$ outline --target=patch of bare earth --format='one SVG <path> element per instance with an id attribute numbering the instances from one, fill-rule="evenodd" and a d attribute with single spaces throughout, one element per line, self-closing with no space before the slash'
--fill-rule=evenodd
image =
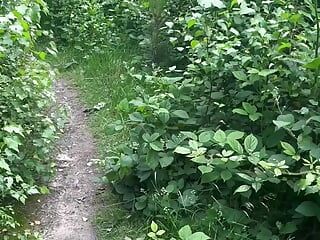
<path id="1" fill-rule="evenodd" d="M 45 240 L 92 240 L 96 239 L 96 234 L 92 222 L 95 215 L 96 208 L 96 196 L 98 188 L 97 180 L 98 175 L 92 162 L 96 155 L 96 150 L 94 140 L 87 126 L 87 120 L 83 107 L 80 102 L 77 91 L 66 81 L 62 80 L 57 82 L 55 87 L 57 102 L 60 105 L 66 106 L 68 110 L 68 123 L 64 134 L 58 143 L 58 150 L 56 154 L 57 172 L 56 176 L 50 184 L 50 195 L 41 200 L 41 204 L 37 207 L 35 215 L 40 225 L 40 230 Z"/>

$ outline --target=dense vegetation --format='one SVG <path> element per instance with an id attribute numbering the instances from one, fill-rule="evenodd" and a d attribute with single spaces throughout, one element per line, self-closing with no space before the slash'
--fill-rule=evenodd
<path id="1" fill-rule="evenodd" d="M 124 64 L 118 80 L 120 85 L 135 86 L 134 92 L 129 94 L 118 93 L 127 97 L 114 106 L 109 106 L 118 119 L 108 126 L 108 133 L 120 135 L 122 144 L 114 146 L 101 163 L 106 179 L 110 182 L 127 207 L 154 221 L 148 236 L 152 239 L 222 239 L 240 240 L 245 239 L 267 240 L 272 239 L 318 239 L 320 235 L 320 154 L 319 71 L 320 63 L 319 52 L 320 30 L 318 14 L 318 2 L 314 0 L 272 0 L 266 1 L 234 0 L 82 0 L 47 1 L 52 14 L 42 22 L 43 26 L 52 30 L 59 44 L 71 45 L 78 51 L 97 56 L 115 46 L 129 45 L 140 53 Z M 51 139 L 54 131 L 51 124 L 34 128 L 38 123 L 47 124 L 41 114 L 47 105 L 43 98 L 49 82 L 39 84 L 39 92 L 32 91 L 31 102 L 38 101 L 44 104 L 33 105 L 35 117 L 25 116 L 26 112 L 18 110 L 4 120 L 1 134 L 8 134 L 11 141 L 4 141 L 0 164 L 6 177 L 19 175 L 27 169 L 33 170 L 21 176 L 33 192 L 35 188 L 33 183 L 34 169 L 42 173 L 43 165 L 39 168 L 33 165 L 44 159 L 41 154 L 44 145 L 35 145 L 36 158 L 29 163 L 29 151 L 21 151 L 27 144 L 25 134 L 32 134 L 32 139 Z M 1 11 L 10 16 L 0 21 L 8 30 L 0 33 L 0 51 L 10 51 L 0 55 L 0 60 L 5 62 L 0 69 L 8 84 L 19 84 L 19 79 L 37 79 L 38 73 L 47 74 L 39 60 L 34 65 L 25 64 L 28 58 L 44 58 L 44 52 L 37 53 L 28 37 L 38 33 L 37 29 L 25 26 L 25 22 L 37 23 L 39 19 L 33 19 L 33 9 L 39 9 L 41 0 L 13 9 L 9 6 L 2 6 Z M 10 85 L 6 93 L 14 94 L 14 100 L 1 102 L 1 112 L 19 108 L 19 93 Z M 9 185 L 8 189 L 22 189 L 18 183 Z M 12 34 L 14 41 L 8 46 L 7 33 Z M 22 163 L 28 164 L 22 169 L 14 169 Z M 90 86 L 90 78 L 87 78 L 83 86 Z M 19 35 L 19 30 L 31 33 Z M 17 29 L 9 24 L 21 25 Z M 29 6 L 31 17 L 27 16 Z M 22 18 L 20 11 L 25 11 Z"/>
<path id="2" fill-rule="evenodd" d="M 15 219 L 13 207 L 17 202 L 25 203 L 29 196 L 47 191 L 46 187 L 39 187 L 40 179 L 51 174 L 51 164 L 48 158 L 50 147 L 49 143 L 55 139 L 57 129 L 48 111 L 53 99 L 50 91 L 52 74 L 48 65 L 44 61 L 46 53 L 35 48 L 36 40 L 44 34 L 39 27 L 41 12 L 47 13 L 46 4 L 40 0 L 35 1 L 21 0 L 17 1 L 1 1 L 0 6 L 0 239 L 9 239 L 13 229 L 19 228 L 19 224 Z M 22 234 L 14 233 L 13 239 L 28 239 L 31 235 L 27 232 Z"/>

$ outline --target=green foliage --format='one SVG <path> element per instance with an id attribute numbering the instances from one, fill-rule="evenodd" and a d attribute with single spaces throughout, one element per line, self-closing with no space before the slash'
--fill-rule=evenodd
<path id="1" fill-rule="evenodd" d="M 169 6 L 176 1 L 168 1 L 165 10 L 161 7 L 165 20 L 159 33 L 157 29 L 158 43 L 164 39 L 171 43 L 172 51 L 168 68 L 135 73 L 130 76 L 144 81 L 144 90 L 139 89 L 139 98 L 121 101 L 117 109 L 122 113 L 121 120 L 110 126 L 115 131 L 130 128 L 128 141 L 118 147 L 118 151 L 103 162 L 107 170 L 106 176 L 129 207 L 137 209 L 147 215 L 158 215 L 169 226 L 183 219 L 191 219 L 195 227 L 219 239 L 283 239 L 292 237 L 303 238 L 305 232 L 310 232 L 307 238 L 318 236 L 319 181 L 320 177 L 319 166 L 319 94 L 318 87 L 317 59 L 313 59 L 316 31 L 315 8 L 311 1 L 274 1 L 262 2 L 238 0 L 230 2 L 224 1 L 200 1 L 200 7 L 193 2 L 189 4 L 183 1 L 185 11 L 175 11 Z M 137 9 L 145 8 L 143 16 L 150 16 L 149 5 L 144 2 Z M 136 34 L 142 34 L 147 42 L 152 39 L 149 34 L 143 35 L 138 29 Z M 139 22 L 147 28 L 148 24 Z"/>
<path id="2" fill-rule="evenodd" d="M 32 1 L 23 0 L 0 4 L 0 129 L 0 236 L 5 239 L 11 234 L 11 230 L 20 226 L 13 217 L 14 212 L 8 204 L 24 203 L 30 195 L 39 194 L 43 188 L 37 187 L 37 182 L 43 177 L 49 177 L 51 170 L 51 164 L 48 158 L 50 148 L 48 144 L 55 139 L 57 129 L 48 113 L 53 97 L 50 90 L 52 74 L 48 66 L 44 61 L 46 53 L 35 49 L 35 41 L 46 32 L 39 30 L 40 15 L 47 12 L 46 4 L 42 0 Z M 28 239 L 33 237 L 27 233 L 20 236 L 15 235 L 17 239 Z"/>
<path id="3" fill-rule="evenodd" d="M 81 50 L 83 46 L 92 48 L 102 43 L 109 38 L 108 31 L 110 24 L 104 13 L 104 7 L 107 3 L 103 1 L 97 0 L 48 0 L 48 5 L 50 12 L 50 16 L 45 23 L 50 30 L 53 30 L 55 38 L 62 44 L 71 43 L 76 45 Z"/>

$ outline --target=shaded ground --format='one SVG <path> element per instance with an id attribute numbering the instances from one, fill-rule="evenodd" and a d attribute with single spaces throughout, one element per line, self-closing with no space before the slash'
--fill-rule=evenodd
<path id="1" fill-rule="evenodd" d="M 51 194 L 42 200 L 40 205 L 34 209 L 34 213 L 36 221 L 45 240 L 97 240 L 94 228 L 92 224 L 94 220 L 96 207 L 96 196 L 98 188 L 98 176 L 92 162 L 96 154 L 96 147 L 92 136 L 87 126 L 87 119 L 77 93 L 73 87 L 66 81 L 61 80 L 56 83 L 56 96 L 58 105 L 63 105 L 67 107 L 69 114 L 68 123 L 64 134 L 61 138 L 57 146 L 58 150 L 56 154 L 57 172 L 55 179 L 49 184 Z"/>

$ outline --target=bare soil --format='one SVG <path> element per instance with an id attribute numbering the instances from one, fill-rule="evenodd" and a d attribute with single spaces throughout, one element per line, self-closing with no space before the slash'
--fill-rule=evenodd
<path id="1" fill-rule="evenodd" d="M 69 117 L 65 132 L 59 141 L 57 146 L 58 150 L 56 154 L 57 174 L 49 186 L 50 190 L 50 194 L 39 202 L 39 206 L 35 206 L 34 213 L 36 221 L 43 236 L 44 240 L 93 240 L 97 239 L 92 221 L 93 221 L 97 207 L 97 202 L 96 197 L 99 185 L 97 182 L 99 177 L 92 160 L 96 157 L 96 149 L 94 140 L 87 126 L 87 118 L 84 112 L 84 108 L 81 103 L 77 91 L 71 84 L 64 80 L 59 80 L 55 86 L 57 104 L 67 107 L 69 113 Z"/>

